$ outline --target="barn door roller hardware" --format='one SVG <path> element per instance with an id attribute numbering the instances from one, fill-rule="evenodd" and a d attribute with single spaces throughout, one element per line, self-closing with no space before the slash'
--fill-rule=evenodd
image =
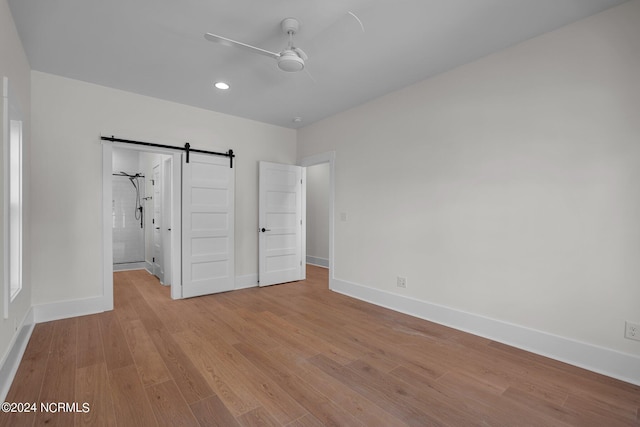
<path id="1" fill-rule="evenodd" d="M 225 153 L 203 150 L 195 149 L 191 148 L 190 144 L 187 142 L 184 147 L 179 147 L 166 145 L 147 142 L 138 141 L 116 138 L 112 135 L 111 137 L 101 136 L 101 140 L 146 146 L 169 149 L 174 150 L 180 150 L 186 152 L 186 163 L 189 163 L 189 156 L 191 152 L 221 156 L 228 157 L 230 160 L 230 168 L 233 168 L 233 160 L 235 156 L 232 149 L 229 150 Z"/>

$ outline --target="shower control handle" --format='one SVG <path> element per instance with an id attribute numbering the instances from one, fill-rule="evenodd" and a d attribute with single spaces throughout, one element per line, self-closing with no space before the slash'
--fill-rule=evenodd
<path id="1" fill-rule="evenodd" d="M 160 230 L 160 227 L 155 227 L 155 229 Z"/>

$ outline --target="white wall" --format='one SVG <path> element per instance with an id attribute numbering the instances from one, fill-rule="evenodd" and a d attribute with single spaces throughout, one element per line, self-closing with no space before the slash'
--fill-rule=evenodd
<path id="1" fill-rule="evenodd" d="M 298 158 L 332 150 L 336 150 L 335 278 L 375 291 L 382 291 L 519 326 L 640 357 L 640 343 L 623 338 L 625 320 L 640 321 L 640 1 L 636 0 L 531 40 L 301 129 L 298 136 Z M 395 287 L 398 275 L 407 277 L 407 290 Z M 340 212 L 348 213 L 348 222 L 340 221 Z M 640 381 L 637 366 L 634 380 Z"/>
<path id="2" fill-rule="evenodd" d="M 30 148 L 31 144 L 30 119 L 30 67 L 18 35 L 6 0 L 0 0 L 0 78 L 5 75 L 9 80 L 11 95 L 19 106 L 23 117 L 23 287 L 21 292 L 10 305 L 8 320 L 0 315 L 0 398 L 7 391 L 2 383 L 5 377 L 2 369 L 13 343 L 17 337 L 16 326 L 20 327 L 25 319 L 31 306 L 31 275 L 29 269 L 31 264 L 30 255 L 31 246 L 30 241 L 30 181 L 29 177 L 30 169 Z M 4 277 L 4 227 L 0 226 L 0 277 Z M 0 150 L 0 194 L 0 204 L 4 199 L 4 162 L 2 150 Z M 2 121 L 2 103 L 0 103 L 0 143 L 4 132 Z M 0 295 L 0 309 L 4 304 L 4 290 Z M 0 225 L 4 222 L 3 212 L 0 208 Z"/>
<path id="3" fill-rule="evenodd" d="M 140 151 L 124 149 L 117 147 L 113 149 L 113 165 L 112 172 L 117 173 L 124 172 L 129 174 L 142 173 L 142 169 L 140 169 Z"/>
<path id="4" fill-rule="evenodd" d="M 306 212 L 307 220 L 306 241 L 307 261 L 317 265 L 328 266 L 329 252 L 329 163 L 321 163 L 307 168 L 307 203 Z"/>
<path id="5" fill-rule="evenodd" d="M 35 305 L 98 296 L 102 294 L 102 269 L 101 146 L 99 139 L 101 133 L 123 138 L 180 146 L 187 142 L 194 148 L 218 151 L 233 149 L 237 156 L 234 162 L 236 177 L 236 276 L 257 275 L 257 162 L 261 160 L 285 163 L 296 163 L 296 131 L 165 101 L 39 72 L 32 71 L 33 153 L 32 157 L 33 205 L 32 229 L 33 237 L 33 292 Z"/>

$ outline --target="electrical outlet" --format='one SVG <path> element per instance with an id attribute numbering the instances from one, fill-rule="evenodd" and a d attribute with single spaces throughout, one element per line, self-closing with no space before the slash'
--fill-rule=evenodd
<path id="1" fill-rule="evenodd" d="M 402 288 L 406 288 L 406 280 L 408 280 L 404 277 L 398 276 L 397 279 L 397 287 Z"/>
<path id="2" fill-rule="evenodd" d="M 625 338 L 629 338 L 628 339 L 640 341 L 640 324 L 627 321 L 626 323 L 625 321 Z"/>

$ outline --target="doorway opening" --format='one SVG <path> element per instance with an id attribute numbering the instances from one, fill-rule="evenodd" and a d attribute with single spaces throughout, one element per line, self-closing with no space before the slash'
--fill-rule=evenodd
<path id="1" fill-rule="evenodd" d="M 306 237 L 306 265 L 319 266 L 327 269 L 328 283 L 329 289 L 333 289 L 334 265 L 334 234 L 335 178 L 335 152 L 332 151 L 302 158 L 300 165 L 306 168 L 307 185 L 306 190 L 306 222 L 307 226 Z"/>
<path id="2" fill-rule="evenodd" d="M 329 162 L 306 167 L 306 264 L 329 268 L 329 168 Z"/>
<path id="3" fill-rule="evenodd" d="M 173 254 L 170 235 L 172 198 L 171 185 L 171 156 L 167 154 L 119 147 L 114 147 L 112 153 L 112 208 L 113 272 L 129 270 L 144 270 L 157 278 L 162 285 L 171 286 L 171 258 Z"/>
<path id="4" fill-rule="evenodd" d="M 113 310 L 113 271 L 134 270 L 145 270 L 159 279 L 160 283 L 171 287 L 171 295 L 173 299 L 181 298 L 180 261 L 180 227 L 174 226 L 180 218 L 180 154 L 162 149 L 130 146 L 116 143 L 111 144 L 103 143 L 103 282 L 104 310 Z"/>
<path id="5" fill-rule="evenodd" d="M 112 187 L 112 215 L 113 237 L 113 271 L 119 271 L 145 268 L 145 230 L 148 226 L 145 216 L 147 205 L 146 188 L 147 181 L 141 163 L 140 153 L 138 151 L 117 148 L 113 149 Z"/>

